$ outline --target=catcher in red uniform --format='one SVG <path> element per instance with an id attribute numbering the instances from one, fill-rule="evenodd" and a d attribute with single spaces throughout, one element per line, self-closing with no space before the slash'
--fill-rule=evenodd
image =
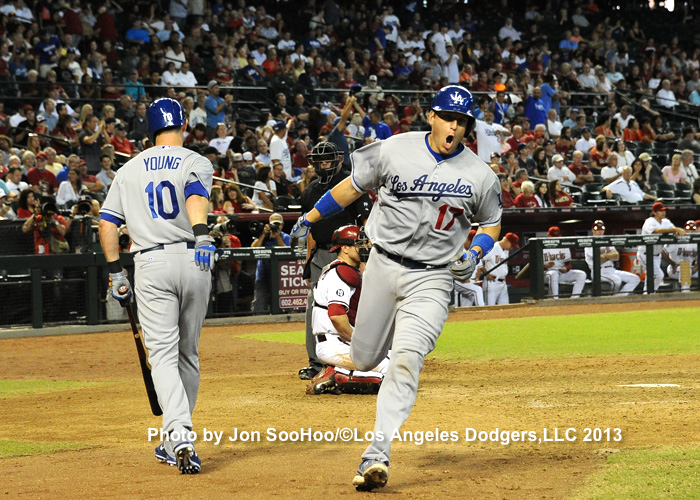
<path id="1" fill-rule="evenodd" d="M 368 256 L 370 243 L 359 226 L 348 225 L 338 228 L 333 234 L 331 252 L 338 252 L 337 259 L 324 268 L 314 290 L 314 301 L 312 315 L 313 332 L 316 339 L 316 354 L 320 361 L 327 365 L 319 374 L 310 381 L 307 390 L 307 394 L 337 393 L 376 393 L 388 366 L 389 357 L 385 358 L 374 371 L 365 372 L 357 370 L 350 357 L 350 344 L 354 328 L 357 305 L 360 297 L 362 280 L 360 266 Z"/>

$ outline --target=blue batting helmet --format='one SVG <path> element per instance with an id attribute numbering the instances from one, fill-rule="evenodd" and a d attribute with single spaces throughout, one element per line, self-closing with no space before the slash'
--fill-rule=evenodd
<path id="1" fill-rule="evenodd" d="M 470 92 L 463 87 L 456 85 L 448 85 L 439 90 L 432 101 L 431 109 L 435 111 L 455 112 L 474 118 L 473 111 L 474 100 Z"/>
<path id="2" fill-rule="evenodd" d="M 182 107 L 176 100 L 169 98 L 163 98 L 155 100 L 149 107 L 147 115 L 149 123 L 149 134 L 154 141 L 157 133 L 167 128 L 180 127 L 185 123 L 186 119 Z"/>

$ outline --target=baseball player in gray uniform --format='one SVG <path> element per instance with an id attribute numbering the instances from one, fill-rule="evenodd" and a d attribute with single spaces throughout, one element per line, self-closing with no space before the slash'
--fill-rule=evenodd
<path id="1" fill-rule="evenodd" d="M 365 228 L 373 246 L 366 268 L 350 353 L 352 360 L 360 370 L 370 370 L 379 364 L 391 347 L 392 354 L 387 373 L 378 395 L 374 440 L 365 451 L 353 482 L 356 489 L 364 491 L 384 486 L 388 479 L 391 442 L 410 413 L 416 398 L 419 376 L 426 355 L 433 350 L 447 317 L 454 277 L 461 280 L 470 278 L 481 257 L 489 252 L 500 233 L 502 207 L 500 182 L 491 169 L 462 144 L 462 139 L 474 128 L 473 97 L 463 86 L 451 85 L 442 88 L 435 96 L 429 116 L 430 132 L 409 132 L 367 145 L 351 154 L 352 174 L 318 201 L 314 209 L 300 217 L 292 231 L 292 236 L 303 237 L 314 222 L 337 213 L 370 189 L 374 189 L 378 196 Z M 473 220 L 481 226 L 466 254 L 463 245 Z"/>
<path id="2" fill-rule="evenodd" d="M 131 286 L 119 261 L 118 244 L 118 226 L 127 223 L 133 243 L 131 249 L 134 254 L 136 294 L 145 345 L 149 356 L 154 384 L 163 413 L 163 429 L 169 437 L 154 450 L 159 461 L 174 465 L 184 474 L 199 473 L 201 461 L 188 437 L 188 431 L 192 430 L 192 413 L 196 402 L 200 377 L 198 350 L 198 341 L 206 313 L 211 286 L 211 270 L 215 248 L 206 226 L 209 196 L 212 184 L 213 166 L 206 158 L 182 147 L 187 122 L 180 104 L 175 100 L 164 98 L 152 103 L 148 109 L 149 127 L 155 146 L 141 153 L 118 170 L 102 209 L 99 225 L 100 240 L 109 268 L 112 295 L 126 306 L 132 295 Z"/>

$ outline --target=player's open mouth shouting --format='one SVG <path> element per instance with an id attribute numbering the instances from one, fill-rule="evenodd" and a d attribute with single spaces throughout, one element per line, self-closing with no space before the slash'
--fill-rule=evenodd
<path id="1" fill-rule="evenodd" d="M 431 111 L 429 118 L 429 122 L 432 127 L 432 131 L 429 140 L 431 148 L 436 152 L 442 155 L 447 155 L 455 152 L 464 137 L 470 118 L 460 113 L 444 111 L 435 112 Z"/>

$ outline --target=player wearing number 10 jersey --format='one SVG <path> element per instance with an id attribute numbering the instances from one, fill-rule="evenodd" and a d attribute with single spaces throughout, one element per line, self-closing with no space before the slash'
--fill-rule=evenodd
<path id="1" fill-rule="evenodd" d="M 127 302 L 131 294 L 130 285 L 119 263 L 117 228 L 126 223 L 133 242 L 131 249 L 134 255 L 136 297 L 144 341 L 152 368 L 152 376 L 163 415 L 162 427 L 169 437 L 154 450 L 159 461 L 178 466 L 182 473 L 198 473 L 201 467 L 201 462 L 185 432 L 193 430 L 191 416 L 196 402 L 200 377 L 198 351 L 198 341 L 206 313 L 211 286 L 211 269 L 215 247 L 206 227 L 209 195 L 212 187 L 213 167 L 208 159 L 182 147 L 187 122 L 180 104 L 175 100 L 164 98 L 153 102 L 148 109 L 149 127 L 155 146 L 141 153 L 118 169 L 101 212 L 100 238 L 112 279 L 112 294 L 121 302 Z"/>
<path id="2" fill-rule="evenodd" d="M 369 490 L 384 486 L 388 479 L 391 438 L 409 415 L 417 394 L 419 376 L 425 356 L 433 350 L 447 317 L 454 276 L 462 280 L 469 279 L 479 259 L 489 252 L 500 234 L 502 206 L 500 182 L 491 169 L 460 142 L 474 128 L 473 97 L 464 87 L 452 85 L 441 89 L 434 98 L 429 117 L 431 132 L 408 132 L 362 147 L 351 155 L 352 174 L 320 199 L 309 213 L 301 216 L 290 235 L 298 237 L 314 222 L 337 212 L 372 188 L 379 195 L 367 222 L 366 231 L 373 244 L 365 272 L 350 355 L 358 369 L 369 370 L 376 367 L 391 347 L 392 354 L 388 370 L 378 395 L 374 440 L 365 451 L 353 483 L 358 490 Z M 473 221 L 481 225 L 466 256 L 462 247 Z"/>

